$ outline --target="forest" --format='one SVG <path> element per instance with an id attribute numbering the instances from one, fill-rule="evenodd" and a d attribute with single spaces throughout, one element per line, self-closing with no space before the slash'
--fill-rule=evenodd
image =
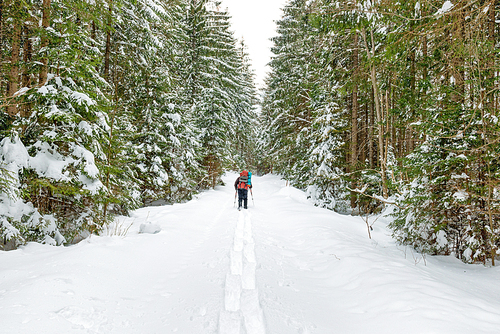
<path id="1" fill-rule="evenodd" d="M 393 238 L 424 253 L 452 255 L 466 262 L 494 263 L 500 251 L 500 203 L 499 44 L 500 0 L 349 0 L 288 0 L 277 28 L 266 86 L 261 95 L 255 88 L 251 63 L 243 41 L 236 41 L 229 22 L 230 15 L 217 0 L 1 0 L 0 4 L 1 86 L 0 147 L 0 234 L 4 250 L 32 241 L 54 244 L 70 244 L 102 229 L 113 217 L 150 204 L 187 201 L 197 192 L 217 186 L 224 171 L 248 168 L 259 174 L 276 173 L 304 191 L 315 205 L 342 213 L 365 216 L 390 212 Z"/>
<path id="2" fill-rule="evenodd" d="M 118 214 L 125 215 L 131 210 L 160 201 L 167 204 L 188 200 L 197 192 L 217 185 L 224 170 L 244 167 L 249 159 L 245 145 L 254 134 L 256 92 L 245 45 L 235 39 L 229 25 L 229 14 L 216 2 L 205 0 L 42 0 L 0 1 L 1 91 L 2 110 L 0 124 L 2 140 L 0 146 L 0 233 L 5 250 L 32 241 L 53 244 L 72 244 L 93 233 L 97 233 Z"/>
<path id="3" fill-rule="evenodd" d="M 500 254 L 499 149 L 499 22 L 500 0 L 466 0 L 446 1 L 424 0 L 397 1 L 391 0 L 342 1 L 328 0 L 292 0 L 285 6 L 283 17 L 278 23 L 278 34 L 274 41 L 274 56 L 263 102 L 262 121 L 266 128 L 261 135 L 265 159 L 261 163 L 266 169 L 282 175 L 304 190 L 317 205 L 350 214 L 369 215 L 391 208 L 393 237 L 399 242 L 429 254 L 453 255 L 467 262 L 495 263 L 495 257 Z"/>

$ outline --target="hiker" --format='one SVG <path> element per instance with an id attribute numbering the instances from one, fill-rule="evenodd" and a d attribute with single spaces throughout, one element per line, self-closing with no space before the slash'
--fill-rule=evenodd
<path id="1" fill-rule="evenodd" d="M 248 189 L 252 189 L 251 180 L 251 173 L 245 170 L 240 173 L 240 175 L 236 180 L 234 185 L 235 189 L 238 193 L 238 210 L 241 210 L 242 205 L 242 201 L 243 203 L 244 210 L 248 208 L 247 202 L 248 204 Z"/>

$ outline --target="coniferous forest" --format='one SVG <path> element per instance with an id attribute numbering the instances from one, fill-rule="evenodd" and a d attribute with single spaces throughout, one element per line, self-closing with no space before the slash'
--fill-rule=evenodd
<path id="1" fill-rule="evenodd" d="M 229 25 L 229 16 L 216 2 L 209 0 L 4 0 L 0 2 L 1 83 L 2 111 L 1 118 L 1 188 L 0 233 L 4 244 L 11 248 L 30 241 L 58 244 L 75 242 L 83 236 L 97 232 L 115 216 L 157 201 L 172 203 L 190 199 L 195 192 L 217 185 L 224 170 L 244 167 L 250 162 L 255 116 L 256 92 L 245 47 L 235 39 Z"/>
<path id="2" fill-rule="evenodd" d="M 5 0 L 0 1 L 1 82 L 0 209 L 0 233 L 6 248 L 33 241 L 55 244 L 72 243 L 91 233 L 98 233 L 114 216 L 158 201 L 173 203 L 190 199 L 196 192 L 218 185 L 223 171 L 250 167 L 261 173 L 278 173 L 306 193 L 315 204 L 342 213 L 365 216 L 391 210 L 393 237 L 399 242 L 429 254 L 452 254 L 466 262 L 493 262 L 500 251 L 500 148 L 499 100 L 500 0 L 408 0 L 289 0 L 277 25 L 270 71 L 259 103 L 246 48 L 234 38 L 227 11 L 214 0 Z"/>
<path id="3" fill-rule="evenodd" d="M 499 101 L 500 0 L 471 0 L 437 1 L 433 0 L 383 1 L 292 0 L 286 5 L 282 19 L 278 21 L 278 35 L 274 40 L 274 53 L 261 115 L 265 128 L 261 135 L 263 152 L 268 152 L 261 164 L 268 170 L 282 174 L 300 188 L 307 189 L 308 194 L 318 205 L 342 212 L 367 215 L 391 206 L 393 236 L 400 242 L 431 254 L 452 254 L 467 262 L 494 262 L 500 246 L 500 146 Z"/>

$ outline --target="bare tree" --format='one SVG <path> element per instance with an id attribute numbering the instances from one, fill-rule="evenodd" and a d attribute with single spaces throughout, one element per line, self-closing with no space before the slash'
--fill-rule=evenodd
<path id="1" fill-rule="evenodd" d="M 375 108 L 378 126 L 379 155 L 380 159 L 381 175 L 382 189 L 384 198 L 388 198 L 388 192 L 386 172 L 387 166 L 385 150 L 384 137 L 383 114 L 381 103 L 381 99 L 378 82 L 377 81 L 376 68 L 374 63 L 372 60 L 375 55 L 375 43 L 372 29 L 370 32 L 371 42 L 371 49 L 369 46 L 367 36 L 366 28 L 362 28 L 361 32 L 364 42 L 367 58 L 370 64 L 370 77 L 373 89 Z"/>

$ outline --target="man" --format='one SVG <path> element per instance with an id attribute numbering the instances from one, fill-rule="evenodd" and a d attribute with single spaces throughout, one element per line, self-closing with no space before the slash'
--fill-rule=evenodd
<path id="1" fill-rule="evenodd" d="M 234 185 L 235 189 L 238 193 L 238 210 L 241 210 L 242 203 L 243 201 L 243 205 L 244 209 L 248 208 L 247 202 L 248 204 L 248 189 L 252 188 L 251 182 L 249 182 L 249 174 L 250 173 L 245 170 L 240 173 L 240 175 L 236 180 Z"/>

